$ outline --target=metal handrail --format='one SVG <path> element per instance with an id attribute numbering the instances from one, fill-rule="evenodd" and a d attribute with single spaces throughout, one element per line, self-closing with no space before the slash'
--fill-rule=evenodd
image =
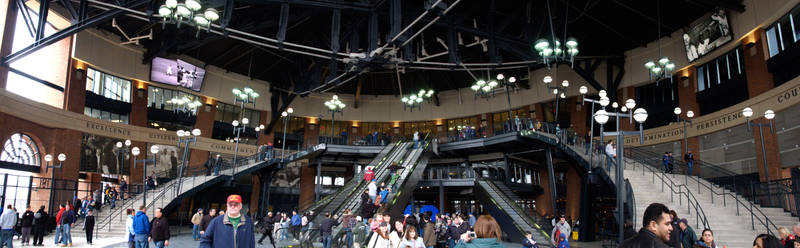
<path id="1" fill-rule="evenodd" d="M 524 212 L 513 200 L 504 193 L 495 185 L 493 181 L 492 181 L 477 177 L 476 180 L 481 181 L 485 181 L 494 191 L 498 193 L 503 200 L 509 203 L 513 210 L 518 213 L 518 215 L 522 217 L 524 222 L 530 226 L 539 230 L 546 238 L 551 239 L 550 235 L 546 232 L 543 229 L 539 224 Z M 520 230 L 524 232 L 528 230 Z"/>
<path id="2" fill-rule="evenodd" d="M 699 193 L 701 191 L 700 186 L 702 186 L 708 190 L 712 205 L 714 202 L 714 195 L 722 196 L 723 200 L 723 206 L 727 207 L 727 201 L 725 196 L 731 196 L 736 201 L 737 215 L 740 215 L 739 206 L 740 204 L 751 214 L 751 229 L 755 231 L 755 220 L 757 219 L 765 228 L 769 234 L 774 234 L 773 230 L 777 230 L 778 228 L 770 218 L 757 206 L 753 205 L 752 201 L 743 202 L 738 195 L 738 193 L 733 193 L 729 191 L 726 192 L 725 187 L 718 187 L 722 189 L 722 192 L 717 192 L 712 185 L 707 184 L 701 181 L 699 177 L 690 176 L 683 174 L 685 181 L 684 185 L 686 185 L 688 191 L 688 183 L 689 177 L 697 183 L 697 189 Z M 638 148 L 633 148 L 632 151 L 643 150 Z M 756 210 L 759 213 L 755 213 Z M 772 229 L 769 227 L 772 226 Z"/>
<path id="3" fill-rule="evenodd" d="M 686 196 L 687 204 L 687 214 L 691 215 L 692 206 L 694 207 L 696 218 L 695 226 L 699 226 L 701 219 L 704 228 L 711 228 L 706 215 L 702 207 L 692 192 L 691 192 L 686 184 L 677 184 L 663 172 L 655 168 L 648 164 L 640 162 L 635 159 L 630 159 L 636 161 L 632 163 L 634 172 L 636 170 L 636 163 L 642 164 L 642 170 L 648 169 L 653 175 L 653 183 L 655 183 L 655 178 L 658 177 L 662 182 L 662 191 L 663 193 L 665 183 L 670 189 L 670 193 L 671 201 L 674 201 L 673 194 L 684 195 Z M 683 187 L 686 191 L 681 190 Z M 679 197 L 679 203 L 681 199 L 683 199 Z M 675 189 L 677 187 L 677 192 Z"/>

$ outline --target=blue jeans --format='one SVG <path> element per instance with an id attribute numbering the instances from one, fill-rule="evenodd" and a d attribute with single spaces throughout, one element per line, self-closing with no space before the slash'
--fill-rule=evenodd
<path id="1" fill-rule="evenodd" d="M 414 147 L 414 149 L 417 149 L 419 146 L 419 141 L 417 140 L 413 141 L 415 142 Z"/>
<path id="2" fill-rule="evenodd" d="M 164 248 L 165 246 L 165 241 L 154 241 L 155 247 L 158 248 Z"/>
<path id="3" fill-rule="evenodd" d="M 668 163 L 664 162 L 665 172 L 667 172 L 671 171 L 670 167 Z"/>
<path id="4" fill-rule="evenodd" d="M 215 166 L 214 171 L 214 175 L 217 176 L 219 175 L 219 166 Z"/>
<path id="5" fill-rule="evenodd" d="M 331 246 L 332 241 L 332 237 L 331 235 L 327 235 L 322 238 L 322 242 L 323 248 L 330 248 Z"/>
<path id="6" fill-rule="evenodd" d="M 344 230 L 346 230 L 346 240 L 347 246 L 348 248 L 352 248 L 353 246 L 353 234 L 352 229 L 348 228 Z"/>
<path id="7" fill-rule="evenodd" d="M 72 242 L 70 230 L 70 225 L 68 224 L 64 224 L 60 227 L 62 227 L 62 233 L 63 237 L 62 238 L 63 244 L 71 244 Z"/>
<path id="8" fill-rule="evenodd" d="M 15 232 L 13 229 L 3 229 L 0 233 L 0 246 L 5 245 L 10 248 L 14 247 L 13 246 L 13 236 Z"/>
<path id="9" fill-rule="evenodd" d="M 200 226 L 198 225 L 193 225 L 193 231 L 192 236 L 194 240 L 196 240 L 200 238 L 200 236 L 199 232 Z"/>
<path id="10" fill-rule="evenodd" d="M 687 162 L 688 171 L 688 175 L 693 175 L 693 168 L 694 162 L 695 161 L 691 160 Z"/>
<path id="11" fill-rule="evenodd" d="M 148 248 L 149 245 L 148 236 L 147 234 L 135 234 L 134 240 L 135 242 L 135 248 Z"/>
<path id="12" fill-rule="evenodd" d="M 60 240 L 62 232 L 61 234 L 61 230 L 62 230 L 61 226 L 57 226 L 55 229 L 55 235 L 54 244 L 58 244 L 61 243 L 61 240 Z"/>
<path id="13" fill-rule="evenodd" d="M 451 248 L 455 247 L 456 242 L 455 241 L 454 239 L 448 239 L 448 242 L 449 246 L 447 247 Z"/>
<path id="14" fill-rule="evenodd" d="M 280 232 L 280 240 L 284 240 L 288 239 L 288 237 L 286 227 L 285 227 L 280 230 L 281 234 Z"/>

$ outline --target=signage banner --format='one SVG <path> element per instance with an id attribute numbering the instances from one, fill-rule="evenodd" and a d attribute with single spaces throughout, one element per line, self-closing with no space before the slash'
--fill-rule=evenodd
<path id="1" fill-rule="evenodd" d="M 800 77 L 792 80 L 748 100 L 716 112 L 694 118 L 691 124 L 687 124 L 687 137 L 693 137 L 707 134 L 731 128 L 740 125 L 745 124 L 747 119 L 743 116 L 742 111 L 745 107 L 751 107 L 754 113 L 750 120 L 754 120 L 763 117 L 764 111 L 770 109 L 779 114 L 778 112 L 800 103 Z M 683 122 L 677 122 L 665 126 L 644 130 L 644 145 L 651 145 L 683 140 Z M 640 138 L 637 134 L 624 137 L 625 146 L 640 146 Z M 615 139 L 615 137 L 604 137 L 605 141 Z"/>
<path id="2" fill-rule="evenodd" d="M 178 139 L 176 133 L 171 132 L 96 119 L 85 115 L 60 109 L 41 103 L 33 101 L 0 88 L 0 112 L 15 116 L 44 126 L 55 128 L 75 130 L 88 134 L 97 135 L 122 140 L 128 139 L 135 141 L 158 144 L 177 145 Z M 227 142 L 199 136 L 196 144 L 190 148 L 224 154 L 233 154 L 235 149 L 235 143 Z M 255 145 L 239 144 L 239 155 L 244 156 L 254 155 L 258 150 Z"/>

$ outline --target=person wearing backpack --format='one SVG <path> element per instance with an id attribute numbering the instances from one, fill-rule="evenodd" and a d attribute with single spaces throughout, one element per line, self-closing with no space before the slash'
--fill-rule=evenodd
<path id="1" fill-rule="evenodd" d="M 45 233 L 47 220 L 49 219 L 48 213 L 45 210 L 45 206 L 41 206 L 39 210 L 34 214 L 33 229 L 33 245 L 35 246 L 39 245 L 41 246 L 43 242 L 43 237 Z"/>

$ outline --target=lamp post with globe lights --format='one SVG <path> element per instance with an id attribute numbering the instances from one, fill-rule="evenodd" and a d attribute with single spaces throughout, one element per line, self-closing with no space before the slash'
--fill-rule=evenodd
<path id="1" fill-rule="evenodd" d="M 551 85 L 553 78 L 550 76 L 546 76 L 543 78 L 543 82 L 548 90 L 552 90 L 553 94 L 556 95 L 556 102 L 555 119 L 554 117 L 555 122 L 558 122 L 558 118 L 559 110 L 560 99 L 562 99 L 566 98 L 566 90 L 569 85 L 569 81 L 568 80 L 564 80 L 561 82 L 561 86 L 555 86 Z"/>
<path id="2" fill-rule="evenodd" d="M 182 143 L 184 146 L 184 150 L 182 158 L 181 167 L 177 177 L 179 183 L 186 169 L 187 157 L 190 151 L 188 147 L 192 144 L 196 144 L 198 136 L 202 134 L 200 129 L 194 129 L 190 132 L 191 131 L 178 130 L 176 133 L 178 137 L 178 148 L 180 148 Z M 176 193 L 180 191 L 180 182 L 176 189 Z"/>
<path id="3" fill-rule="evenodd" d="M 155 168 L 157 162 L 156 158 L 156 154 L 160 151 L 160 147 L 156 145 L 152 145 L 150 148 L 150 153 L 154 156 L 150 159 L 136 160 L 136 158 L 140 153 L 140 149 L 137 147 L 132 147 L 131 152 L 134 158 L 134 168 L 136 168 L 136 163 L 143 163 L 143 173 L 142 177 L 143 183 L 142 187 L 143 191 L 143 205 L 146 206 L 147 192 L 147 181 L 146 166 L 148 162 L 151 162 Z M 157 180 L 154 177 L 153 180 Z"/>
<path id="4" fill-rule="evenodd" d="M 125 168 L 125 163 L 126 159 L 125 159 L 129 154 L 130 150 L 131 140 L 125 140 L 124 142 L 120 141 L 116 142 L 115 147 L 117 148 L 115 152 L 117 157 L 117 173 L 122 174 L 121 168 Z"/>
<path id="5" fill-rule="evenodd" d="M 334 133 L 334 125 L 335 115 L 337 112 L 343 114 L 343 109 L 347 106 L 342 102 L 340 101 L 337 95 L 333 95 L 331 100 L 324 102 L 325 106 L 327 107 L 327 111 L 331 113 L 332 117 L 330 130 L 330 143 L 333 143 Z"/>
<path id="6" fill-rule="evenodd" d="M 601 105 L 601 100 L 597 100 L 586 98 L 585 96 L 588 92 L 588 86 L 581 86 L 579 89 L 579 94 L 580 92 L 583 105 L 586 101 L 591 103 L 591 112 L 589 113 L 595 114 L 595 104 L 600 104 L 603 108 L 607 105 Z M 594 139 L 590 138 L 589 146 L 586 150 L 586 154 L 590 155 L 590 165 L 592 160 L 593 154 L 591 152 L 593 145 L 593 140 Z M 607 97 L 607 92 L 604 90 L 600 90 L 598 93 L 600 98 Z M 593 130 L 594 122 L 590 122 L 590 132 L 592 136 L 594 134 Z"/>
<path id="7" fill-rule="evenodd" d="M 763 128 L 765 126 L 769 128 L 770 132 L 774 132 L 773 124 L 773 120 L 775 116 L 775 112 L 772 110 L 767 110 L 764 112 L 764 116 L 770 123 L 753 123 L 750 119 L 753 115 L 753 110 L 749 107 L 743 108 L 742 115 L 746 116 L 747 122 L 747 126 L 748 130 L 752 132 L 755 130 L 752 127 L 758 126 L 759 131 L 762 155 L 765 179 L 768 184 L 770 182 L 769 173 L 766 155 L 766 151 L 763 132 L 762 126 Z M 767 188 L 767 194 L 771 196 L 769 186 Z M 770 202 L 772 205 L 772 197 L 768 197 L 770 198 Z"/>
<path id="8" fill-rule="evenodd" d="M 45 155 L 46 167 L 46 174 L 50 168 L 54 169 L 58 168 L 62 168 L 63 161 L 65 161 L 67 157 L 64 153 L 60 153 L 57 157 L 58 162 L 59 161 L 58 165 L 50 164 L 53 160 L 53 156 L 50 154 Z M 52 212 L 55 200 L 55 171 L 51 172 L 50 185 L 50 190 L 49 203 L 48 210 Z"/>
<path id="9" fill-rule="evenodd" d="M 241 133 L 245 131 L 246 127 L 249 123 L 249 119 L 247 118 L 243 118 L 242 117 L 241 122 L 238 120 L 234 120 L 232 121 L 233 131 L 233 135 L 234 133 L 236 137 L 235 140 L 235 145 L 233 163 L 232 173 L 231 176 L 235 175 L 236 171 L 238 155 L 238 149 L 240 141 L 240 137 Z"/>
<path id="10" fill-rule="evenodd" d="M 687 149 L 683 152 L 688 152 L 689 150 L 687 134 L 687 122 L 690 126 L 692 123 L 692 119 L 694 116 L 694 112 L 690 110 L 686 112 L 686 117 L 685 119 L 680 116 L 682 112 L 682 110 L 680 107 L 676 107 L 673 112 L 676 116 L 678 122 L 683 122 L 684 145 Z"/>
<path id="11" fill-rule="evenodd" d="M 608 121 L 611 116 L 615 116 L 617 127 L 619 127 L 620 118 L 632 118 L 639 123 L 639 131 L 623 131 L 618 129 L 616 132 L 607 132 L 603 135 L 616 135 L 617 144 L 616 155 L 616 178 L 617 208 L 618 220 L 624 220 L 624 199 L 625 194 L 624 179 L 624 170 L 623 165 L 624 157 L 624 135 L 639 135 L 640 139 L 640 144 L 643 144 L 644 139 L 643 132 L 643 124 L 646 120 L 648 116 L 647 111 L 643 108 L 637 108 L 632 114 L 628 113 L 608 112 L 602 109 L 596 112 L 593 119 L 602 127 Z M 624 221 L 619 221 L 618 229 L 619 233 L 624 233 Z M 618 242 L 621 244 L 624 239 L 623 235 L 619 235 Z"/>
<path id="12" fill-rule="evenodd" d="M 287 110 L 282 112 L 281 115 L 283 119 L 283 138 L 282 145 L 281 158 L 281 162 L 283 162 L 284 161 L 286 136 L 288 122 L 291 117 L 291 115 L 293 112 L 293 108 L 289 107 L 291 108 L 287 108 Z"/>
<path id="13" fill-rule="evenodd" d="M 405 96 L 401 98 L 401 102 L 403 103 L 404 109 L 408 108 L 412 112 L 415 107 L 419 108 L 420 111 L 422 102 L 426 100 L 430 100 L 430 98 L 435 92 L 431 89 L 427 90 L 421 89 L 418 93 L 409 95 L 411 96 L 405 97 Z"/>

